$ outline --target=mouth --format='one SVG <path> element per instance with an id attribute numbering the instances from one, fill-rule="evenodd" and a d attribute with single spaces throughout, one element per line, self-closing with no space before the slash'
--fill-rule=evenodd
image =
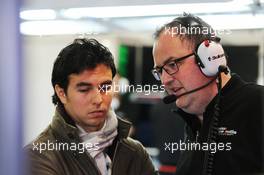
<path id="1" fill-rule="evenodd" d="M 180 87 L 175 88 L 171 89 L 172 93 L 177 96 L 178 96 L 182 93 L 179 92 L 184 88 Z"/>
<path id="2" fill-rule="evenodd" d="M 100 118 L 105 116 L 106 110 L 97 110 L 93 111 L 89 113 L 92 117 L 93 118 Z"/>

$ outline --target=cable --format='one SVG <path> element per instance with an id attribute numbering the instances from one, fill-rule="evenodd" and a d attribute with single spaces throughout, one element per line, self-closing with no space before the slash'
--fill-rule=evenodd
<path id="1" fill-rule="evenodd" d="M 228 72 L 228 70 L 226 66 L 219 66 L 218 72 L 217 76 L 218 80 L 217 86 L 218 92 L 216 100 L 214 107 L 214 111 L 212 119 L 210 124 L 208 133 L 207 142 L 208 144 L 215 143 L 217 142 L 218 128 L 219 121 L 220 115 L 220 101 L 222 89 L 222 81 L 221 74 L 223 71 L 226 75 Z M 204 162 L 203 166 L 203 170 L 202 175 L 212 175 L 213 169 L 214 157 L 215 153 L 213 153 L 209 150 L 205 152 Z"/>

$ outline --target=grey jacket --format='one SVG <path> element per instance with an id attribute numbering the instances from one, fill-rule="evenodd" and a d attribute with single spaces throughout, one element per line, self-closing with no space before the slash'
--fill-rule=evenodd
<path id="1" fill-rule="evenodd" d="M 81 141 L 78 135 L 78 129 L 70 122 L 66 122 L 67 120 L 57 108 L 55 115 L 53 118 L 52 122 L 45 131 L 41 133 L 37 139 L 25 147 L 25 150 L 28 163 L 28 170 L 27 174 L 38 175 L 100 175 L 100 172 L 93 158 L 81 149 L 76 149 L 81 145 Z M 112 161 L 112 175 L 150 175 L 157 174 L 149 156 L 143 146 L 138 142 L 128 137 L 128 135 L 131 124 L 124 120 L 118 118 L 118 134 L 112 145 L 106 150 Z"/>

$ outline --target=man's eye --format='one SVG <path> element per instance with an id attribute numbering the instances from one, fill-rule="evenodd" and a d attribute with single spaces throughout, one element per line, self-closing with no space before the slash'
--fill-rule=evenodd
<path id="1" fill-rule="evenodd" d="M 89 88 L 81 89 L 77 90 L 82 93 L 88 92 L 93 88 L 91 87 Z"/>
<path id="2" fill-rule="evenodd" d="M 104 85 L 100 86 L 100 91 L 105 92 L 112 90 L 111 89 L 111 85 L 109 84 Z"/>
<path id="3" fill-rule="evenodd" d="M 177 64 L 175 62 L 171 62 L 167 64 L 168 67 L 173 68 L 177 67 Z"/>
<path id="4" fill-rule="evenodd" d="M 90 90 L 87 89 L 81 89 L 77 91 L 81 92 L 86 92 Z"/>

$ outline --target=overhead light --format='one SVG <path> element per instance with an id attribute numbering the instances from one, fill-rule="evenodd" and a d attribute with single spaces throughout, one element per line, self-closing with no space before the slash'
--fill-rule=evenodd
<path id="1" fill-rule="evenodd" d="M 20 25 L 20 32 L 25 35 L 62 35 L 69 34 L 88 35 L 95 35 L 97 34 L 106 32 L 107 30 L 105 27 L 95 22 L 91 21 L 80 21 L 60 20 L 56 20 L 52 21 L 32 21 L 22 22 Z"/>
<path id="2" fill-rule="evenodd" d="M 216 30 L 220 30 L 229 29 L 233 30 L 242 29 L 263 29 L 264 27 L 264 14 L 258 14 L 254 15 L 250 14 L 231 14 L 229 15 L 199 15 L 199 17 L 209 24 Z M 154 30 L 171 21 L 175 16 L 173 17 L 153 17 L 147 18 L 133 19 L 117 19 L 113 20 L 113 23 L 118 26 L 125 29 L 133 32 L 150 31 L 154 32 Z M 230 33 L 229 31 L 219 31 L 219 35 L 222 32 L 222 34 L 226 34 Z"/>
<path id="3" fill-rule="evenodd" d="M 181 14 L 184 12 L 190 12 L 196 14 L 214 13 L 239 12 L 246 12 L 250 11 L 250 7 L 242 3 L 239 4 L 240 0 L 235 0 L 235 1 L 219 3 L 199 3 L 177 4 L 173 4 L 151 5 L 129 6 L 116 6 L 98 7 L 76 8 L 72 8 L 60 11 L 65 18 L 77 19 L 86 17 L 97 18 L 108 18 L 131 17 L 155 16 L 174 15 Z"/>
<path id="4" fill-rule="evenodd" d="M 263 29 L 264 27 L 264 14 L 254 14 L 256 15 L 248 14 L 233 14 L 229 15 L 209 15 L 201 16 L 202 19 L 208 23 L 211 24 L 212 27 L 216 29 Z"/>
<path id="5" fill-rule="evenodd" d="M 230 3 L 231 4 L 240 6 L 243 5 L 250 5 L 254 3 L 254 0 L 234 0 L 228 3 Z"/>
<path id="6" fill-rule="evenodd" d="M 159 27 L 173 20 L 176 16 L 172 17 L 153 17 L 134 19 L 136 18 L 126 19 L 116 19 L 112 21 L 115 25 L 132 32 L 141 32 L 141 31 L 145 32 L 149 31 L 153 31 Z"/>
<path id="7" fill-rule="evenodd" d="M 40 10 L 29 10 L 21 11 L 20 14 L 20 18 L 26 20 L 51 20 L 56 19 L 56 12 L 54 10 L 48 9 L 42 9 Z"/>

